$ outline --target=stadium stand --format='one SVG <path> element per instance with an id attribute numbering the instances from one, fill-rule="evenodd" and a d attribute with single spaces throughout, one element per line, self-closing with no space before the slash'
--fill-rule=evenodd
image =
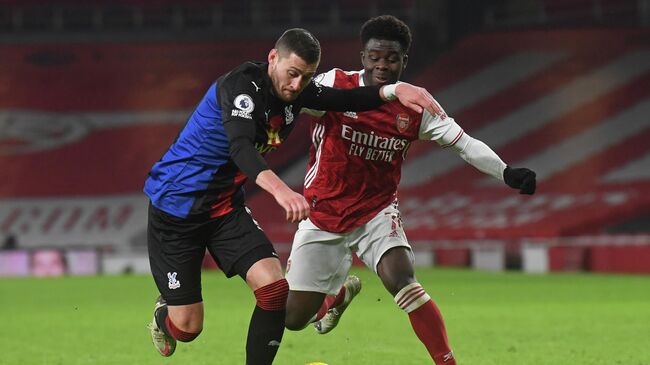
<path id="1" fill-rule="evenodd" d="M 0 69 L 12 71 L 0 73 L 0 161 L 4 176 L 11 176 L 0 184 L 0 237 L 15 235 L 22 248 L 57 247 L 61 248 L 90 246 L 113 251 L 143 251 L 147 201 L 141 192 L 146 173 L 173 140 L 199 98 L 217 76 L 246 60 L 264 59 L 273 42 L 268 40 L 185 43 L 88 44 L 0 46 Z M 309 140 L 295 136 L 279 153 L 270 156 L 270 163 L 277 169 L 303 155 Z M 356 63 L 357 41 L 322 41 L 324 52 L 351 55 L 345 60 L 340 57 L 338 63 L 351 67 Z M 308 126 L 303 120 L 295 134 L 307 134 Z M 324 61 L 324 67 L 333 67 L 332 62 Z M 114 259 L 110 265 L 123 265 Z"/>
<path id="2" fill-rule="evenodd" d="M 427 87 L 469 134 L 488 143 L 511 165 L 529 166 L 538 172 L 538 194 L 526 198 L 472 169 L 454 154 L 423 142 L 412 146 L 404 168 L 399 196 L 407 230 L 421 264 L 468 265 L 493 270 L 518 266 L 528 271 L 579 270 L 626 272 L 649 272 L 650 228 L 650 145 L 645 142 L 650 136 L 650 46 L 648 29 L 532 29 L 472 34 L 435 60 L 411 58 L 415 69 L 408 81 Z M 0 185 L 0 236 L 17 237 L 21 248 L 55 247 L 98 247 L 106 251 L 143 252 L 147 202 L 141 191 L 146 173 L 175 137 L 196 102 L 215 77 L 245 60 L 264 59 L 272 43 L 268 40 L 243 33 L 239 38 L 177 42 L 144 40 L 123 43 L 101 42 L 0 44 L 0 162 L 5 178 Z M 54 29 L 59 18 L 63 31 L 147 28 L 202 29 L 257 24 L 260 1 L 223 2 L 194 0 L 174 8 L 171 1 L 154 5 L 142 0 L 140 18 L 130 2 L 69 1 L 37 10 L 47 1 L 15 1 L 0 4 L 0 29 L 13 34 Z M 519 13 L 488 3 L 486 19 L 507 19 L 508 26 L 519 24 L 523 17 L 545 18 L 548 24 L 589 24 L 595 19 L 647 19 L 635 10 L 643 1 L 570 1 L 535 1 L 534 13 Z M 312 2 L 297 8 L 285 1 L 276 4 L 286 18 L 269 19 L 265 31 L 278 29 L 299 18 L 323 27 L 365 19 L 370 11 L 378 11 L 381 1 L 351 1 L 344 17 L 336 10 L 343 2 Z M 309 142 L 307 120 L 303 118 L 287 144 L 268 156 L 271 167 L 295 188 L 300 189 L 306 166 L 305 152 Z M 257 219 L 285 257 L 295 228 L 283 221 L 272 198 L 251 186 L 249 203 Z M 336 67 L 354 70 L 360 68 L 356 38 L 320 37 L 324 50 L 320 71 Z M 108 270 L 118 272 L 130 263 L 115 257 Z M 98 12 L 102 15 L 88 24 L 85 11 Z M 401 12 L 408 15 L 415 2 L 405 1 Z M 230 12 L 243 14 L 241 18 L 219 18 Z M 220 8 L 206 17 L 205 6 Z M 68 14 L 74 7 L 81 15 Z"/>
<path id="3" fill-rule="evenodd" d="M 650 200 L 647 196 L 650 148 L 643 141 L 650 135 L 649 109 L 650 53 L 644 44 L 637 43 L 646 33 L 638 31 L 586 31 L 533 31 L 524 33 L 476 35 L 464 41 L 415 79 L 416 84 L 426 85 L 469 134 L 483 140 L 513 165 L 532 166 L 538 172 L 539 191 L 532 199 L 514 195 L 507 188 L 484 177 L 453 154 L 424 144 L 412 148 L 403 169 L 402 188 L 399 194 L 410 239 L 423 241 L 468 240 L 468 246 L 475 246 L 477 241 L 499 240 L 496 245 L 522 237 L 551 238 L 565 236 L 604 234 L 609 226 L 646 214 L 650 208 Z M 293 228 L 275 219 L 266 231 L 280 241 L 290 239 Z M 296 169 L 282 176 L 298 186 L 304 160 Z M 259 219 L 273 221 L 273 213 Z M 268 200 L 263 196 L 255 196 L 260 200 Z"/>

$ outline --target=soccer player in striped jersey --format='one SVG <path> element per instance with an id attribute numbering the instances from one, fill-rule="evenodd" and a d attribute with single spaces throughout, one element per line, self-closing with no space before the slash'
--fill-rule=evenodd
<path id="1" fill-rule="evenodd" d="M 295 235 L 287 269 L 287 278 L 290 288 L 287 304 L 286 327 L 292 330 L 298 330 L 313 322 L 319 333 L 327 333 L 336 326 L 342 313 L 362 287 L 359 279 L 349 275 L 353 250 L 366 265 L 377 273 L 386 288 L 393 295 L 397 305 L 408 314 L 413 329 L 436 364 L 452 365 L 456 363 L 448 339 L 440 310 L 416 279 L 413 266 L 413 254 L 403 230 L 396 195 L 403 161 L 410 144 L 416 140 L 434 141 L 444 148 L 448 148 L 482 172 L 500 180 L 524 194 L 533 194 L 536 186 L 535 173 L 529 169 L 508 167 L 486 144 L 469 136 L 454 120 L 442 111 L 438 114 L 414 112 L 392 101 L 370 112 L 311 112 L 321 117 L 312 121 L 311 132 L 313 142 L 304 187 L 304 195 L 310 205 L 310 218 L 301 222 Z M 409 27 L 393 16 L 381 16 L 366 21 L 361 30 L 363 70 L 351 72 L 334 69 L 316 78 L 325 85 L 345 89 L 362 86 L 391 84 L 398 81 L 407 63 L 411 37 Z"/>

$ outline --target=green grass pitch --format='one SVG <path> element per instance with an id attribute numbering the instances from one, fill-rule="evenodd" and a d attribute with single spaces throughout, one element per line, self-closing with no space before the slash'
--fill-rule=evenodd
<path id="1" fill-rule="evenodd" d="M 452 269 L 418 269 L 418 279 L 438 303 L 445 318 L 451 344 L 461 365 L 541 365 L 547 364 L 594 365 L 650 365 L 650 276 L 574 274 L 528 275 L 517 273 L 489 273 Z M 226 279 L 219 273 L 205 273 L 203 279 L 206 319 L 203 334 L 192 343 L 180 344 L 172 358 L 162 358 L 152 347 L 146 325 L 151 318 L 153 302 L 157 294 L 152 279 L 147 276 L 96 277 L 51 279 L 0 279 L 0 365 L 151 364 L 212 364 L 235 365 L 244 363 L 244 343 L 248 322 L 254 303 L 252 295 L 239 278 Z M 275 364 L 301 365 L 311 361 L 321 361 L 331 365 L 426 364 L 431 363 L 425 349 L 412 332 L 407 316 L 399 310 L 372 272 L 357 269 L 365 287 L 346 312 L 337 329 L 328 335 L 317 335 L 311 327 L 299 332 L 286 332 Z"/>

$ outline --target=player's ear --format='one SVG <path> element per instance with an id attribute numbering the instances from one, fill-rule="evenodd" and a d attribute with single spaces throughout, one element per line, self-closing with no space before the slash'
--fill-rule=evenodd
<path id="1" fill-rule="evenodd" d="M 408 61 L 408 54 L 404 54 L 403 57 L 403 70 L 406 69 Z"/>
<path id="2" fill-rule="evenodd" d="M 278 52 L 277 49 L 273 48 L 274 49 L 271 49 L 268 55 L 267 59 L 270 65 L 274 65 L 277 61 L 278 56 Z"/>
<path id="3" fill-rule="evenodd" d="M 360 51 L 360 56 L 362 64 L 364 64 L 365 54 L 365 52 L 364 51 Z"/>

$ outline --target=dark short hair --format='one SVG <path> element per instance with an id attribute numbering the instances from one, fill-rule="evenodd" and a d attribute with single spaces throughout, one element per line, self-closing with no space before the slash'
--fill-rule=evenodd
<path id="1" fill-rule="evenodd" d="M 370 39 L 377 39 L 395 41 L 399 42 L 404 53 L 407 53 L 410 47 L 411 41 L 411 33 L 409 27 L 401 20 L 391 15 L 382 15 L 370 19 L 363 24 L 360 34 L 362 46 L 364 49 Z"/>
<path id="2" fill-rule="evenodd" d="M 279 52 L 283 53 L 287 51 L 291 53 L 294 53 L 301 58 L 308 64 L 313 64 L 319 62 L 321 51 L 319 41 L 307 30 L 300 28 L 291 28 L 293 29 L 286 30 L 276 42 L 275 47 Z"/>

